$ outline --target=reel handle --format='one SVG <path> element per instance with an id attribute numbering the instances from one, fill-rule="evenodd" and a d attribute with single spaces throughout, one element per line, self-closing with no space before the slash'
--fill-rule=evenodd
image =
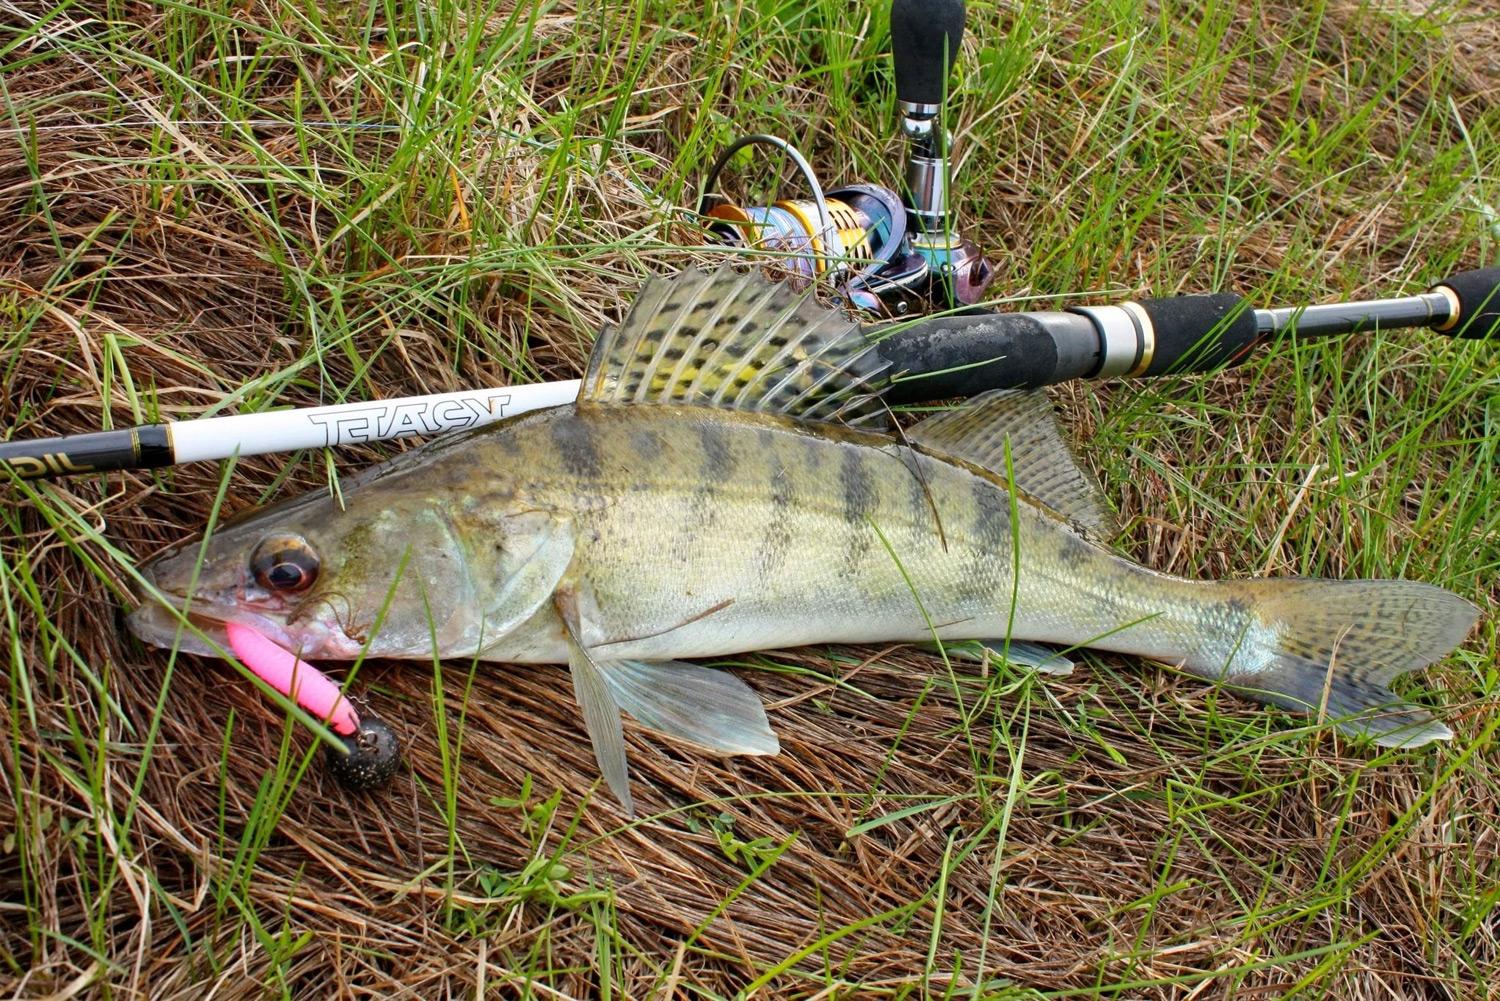
<path id="1" fill-rule="evenodd" d="M 1500 266 L 1461 272 L 1438 282 L 1433 286 L 1432 291 L 1452 296 L 1455 308 L 1446 321 L 1433 328 L 1438 331 L 1457 338 L 1478 339 L 1494 336 L 1500 337 Z"/>
<path id="2" fill-rule="evenodd" d="M 920 110 L 935 115 L 944 97 L 949 71 L 956 61 L 963 33 L 965 18 L 965 0 L 893 0 L 890 18 L 890 26 L 897 98 L 903 105 L 918 106 L 906 110 Z"/>

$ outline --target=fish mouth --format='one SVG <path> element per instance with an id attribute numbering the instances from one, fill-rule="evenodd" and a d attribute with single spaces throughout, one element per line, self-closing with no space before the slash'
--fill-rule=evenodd
<path id="1" fill-rule="evenodd" d="M 286 648 L 290 637 L 282 622 L 267 615 L 248 610 L 239 602 L 216 601 L 212 592 L 195 594 L 191 599 L 164 585 L 157 573 L 158 560 L 141 568 L 141 575 L 136 595 L 139 603 L 126 617 L 126 627 L 140 640 L 150 645 L 199 655 L 223 658 L 231 657 L 225 623 L 236 622 L 256 630 Z"/>
<path id="2" fill-rule="evenodd" d="M 126 618 L 126 625 L 137 638 L 150 645 L 199 655 L 226 658 L 230 656 L 225 624 L 231 622 L 242 624 L 264 635 L 285 649 L 297 648 L 283 625 L 275 619 L 236 607 L 221 607 L 200 600 L 190 603 L 174 595 L 162 593 L 146 597 Z"/>
<path id="3" fill-rule="evenodd" d="M 353 659 L 365 652 L 365 645 L 349 636 L 336 624 L 315 620 L 298 622 L 294 630 L 288 628 L 284 615 L 259 611 L 238 601 L 228 602 L 200 594 L 190 599 L 158 587 L 148 572 L 145 576 L 147 584 L 136 608 L 126 615 L 126 627 L 141 641 L 154 646 L 194 654 L 227 659 L 233 656 L 225 627 L 227 623 L 235 623 L 260 634 L 283 649 L 300 657 L 321 657 L 342 660 Z"/>

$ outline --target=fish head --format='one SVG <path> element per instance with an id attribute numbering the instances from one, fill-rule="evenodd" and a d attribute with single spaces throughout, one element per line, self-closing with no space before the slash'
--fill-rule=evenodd
<path id="1" fill-rule="evenodd" d="M 348 659 L 360 656 L 422 657 L 459 651 L 482 631 L 484 601 L 470 571 L 473 560 L 460 521 L 442 495 L 415 484 L 345 492 L 341 502 L 325 490 L 230 521 L 205 537 L 181 544 L 140 568 L 147 587 L 142 605 L 127 618 L 128 627 L 143 641 L 196 653 L 220 654 L 204 637 L 224 648 L 224 623 L 234 621 L 257 630 L 290 651 L 309 658 Z"/>

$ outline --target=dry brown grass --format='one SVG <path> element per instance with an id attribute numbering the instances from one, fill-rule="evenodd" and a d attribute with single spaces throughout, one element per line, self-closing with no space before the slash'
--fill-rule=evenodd
<path id="1" fill-rule="evenodd" d="M 0 854 L 0 953 L 17 996 L 425 997 L 543 996 L 732 994 L 783 961 L 763 997 L 999 992 L 1003 983 L 1082 994 L 1118 982 L 1114 997 L 1274 997 L 1314 977 L 1313 992 L 1352 998 L 1484 997 L 1500 943 L 1493 913 L 1466 926 L 1475 874 L 1500 875 L 1500 752 L 1489 738 L 1442 754 L 1379 759 L 1330 738 L 1281 740 L 1262 710 L 1165 671 L 1104 659 L 1070 679 L 992 684 L 906 648 L 793 652 L 778 659 L 818 674 L 744 672 L 768 702 L 784 750 L 776 759 L 721 761 L 632 728 L 629 735 L 641 821 L 627 826 L 598 791 L 564 671 L 481 668 L 466 695 L 453 873 L 430 670 L 385 661 L 364 666 L 358 686 L 405 740 L 409 768 L 382 794 L 352 797 L 311 767 L 248 873 L 234 872 L 263 781 L 283 759 L 283 720 L 224 664 L 140 649 L 119 628 L 124 576 L 96 542 L 65 545 L 47 512 L 69 508 L 136 558 L 202 527 L 221 480 L 214 467 L 56 482 L 40 504 L 5 486 L 17 533 L 0 538 L 4 559 L 30 576 L 36 602 L 7 593 L 12 729 L 0 745 L 0 834 L 26 834 Z M 323 372 L 273 384 L 279 403 L 325 402 L 341 388 L 395 395 L 578 372 L 592 329 L 616 313 L 643 271 L 689 261 L 659 242 L 680 237 L 644 185 L 660 185 L 696 118 L 714 32 L 671 25 L 636 86 L 654 95 L 627 115 L 620 173 L 556 161 L 479 129 L 454 145 L 452 175 L 418 158 L 394 202 L 361 201 L 353 165 L 401 157 L 400 140 L 372 132 L 339 158 L 280 128 L 253 129 L 262 153 L 233 131 L 175 121 L 209 117 L 150 69 L 68 44 L 105 31 L 75 7 L 59 20 L 58 38 L 12 51 L 2 79 L 14 118 L 0 134 L 0 307 L 25 336 L 4 341 L 0 425 L 24 436 L 89 430 L 134 419 L 118 365 L 173 418 L 219 404 L 244 383 L 296 364 L 331 319 L 344 316 L 364 358 L 384 346 L 358 384 L 350 357 L 330 349 Z M 1420 272 L 1419 256 L 1476 232 L 1470 223 L 1412 232 L 1426 216 L 1382 160 L 1404 155 L 1431 102 L 1452 99 L 1472 126 L 1500 110 L 1500 9 L 1428 35 L 1402 98 L 1372 119 L 1349 175 L 1313 195 L 1270 123 L 1238 135 L 1249 102 L 1269 121 L 1300 114 L 1332 126 L 1363 100 L 1356 64 L 1383 50 L 1370 9 L 1335 2 L 1316 35 L 1309 85 L 1295 95 L 1268 61 L 1230 65 L 1215 108 L 1190 111 L 1178 91 L 1145 92 L 1148 113 L 1202 115 L 1160 206 L 1122 241 L 1050 257 L 1035 239 L 1100 226 L 1089 151 L 1111 73 L 1069 62 L 1086 25 L 1051 28 L 1029 82 L 984 116 L 969 104 L 968 210 L 984 221 L 1010 288 L 1050 291 L 1153 284 L 1159 294 L 1209 285 L 1206 236 L 1232 229 L 1236 275 L 1297 294 L 1379 294 Z M 1358 568 L 1365 544 L 1451 563 L 1442 541 L 1406 546 L 1426 515 L 1393 509 L 1376 525 L 1334 528 L 1336 503 L 1273 545 L 1298 478 L 1284 472 L 1308 427 L 1280 414 L 1287 369 L 1214 379 L 1184 416 L 1242 414 L 1242 423 L 1143 441 L 1103 465 L 1143 562 L 1187 573 L 1248 573 L 1265 545 L 1272 571 L 1304 570 L 1306 538 L 1327 533 L 1326 573 Z M 487 122 L 526 131 L 574 99 L 580 60 L 613 30 L 560 4 L 536 25 L 536 71 L 486 76 Z M 1184 521 L 1166 514 L 1185 502 L 1168 471 L 1218 459 L 1264 470 L 1265 483 L 1232 495 L 1243 521 Z M 323 87 L 326 118 L 356 114 L 361 86 L 338 65 L 279 56 L 257 107 L 286 111 L 305 72 Z M 761 84 L 766 66 L 732 60 L 729 93 L 781 92 L 789 119 L 804 121 L 830 177 L 848 171 L 852 154 L 827 145 L 818 86 Z M 319 463 L 264 456 L 238 463 L 225 513 L 322 482 Z M 486 892 L 478 873 L 514 874 L 560 844 L 568 871 L 556 892 L 613 891 L 598 903 Z M 1213 177 L 1248 160 L 1268 219 L 1219 220 Z M 1230 38 L 1296 36 L 1298 5 L 1250 5 Z M 163 9 L 135 3 L 111 16 L 143 52 L 168 49 Z M 755 880 L 717 836 L 723 811 L 737 838 L 786 847 Z M 1086 432 L 1140 393 L 1064 391 Z M 253 52 L 269 23 L 296 34 L 295 20 L 245 3 L 236 42 Z M 248 931 L 242 905 L 275 933 L 312 936 L 280 964 Z M 536 802 L 561 789 L 561 807 L 540 832 L 510 800 L 529 778 Z M 1320 417 L 1354 438 L 1380 432 L 1311 385 Z M 412 294 L 411 277 L 474 256 L 476 269 L 434 293 Z M 1429 392 L 1407 369 L 1421 354 L 1372 373 L 1386 394 Z M 254 182 L 268 155 L 310 178 L 307 189 Z M 1015 11 L 986 8 L 970 56 L 997 42 Z M 372 207 L 366 231 L 352 237 L 325 200 Z M 1473 703 L 1454 722 L 1469 737 L 1494 729 L 1494 707 Z M 971 756 L 960 705 L 986 748 L 994 718 L 1014 745 Z M 451 728 L 469 680 L 451 664 L 443 688 Z M 1471 440 L 1481 419 L 1454 413 L 1432 438 Z M 44 9 L 0 4 L 7 39 Z M 933 808 L 851 835 L 857 825 L 930 799 Z M 1479 537 L 1471 577 L 1494 567 L 1495 539 Z M 1480 684 L 1453 667 L 1441 679 L 1461 699 Z M 207 74 L 208 46 L 175 71 Z M 369 462 L 375 449 L 339 454 L 344 470 Z M 946 871 L 940 927 L 929 891 Z M 155 752 L 142 771 L 141 749 L 158 718 Z M 1494 652 L 1492 623 L 1474 647 Z"/>

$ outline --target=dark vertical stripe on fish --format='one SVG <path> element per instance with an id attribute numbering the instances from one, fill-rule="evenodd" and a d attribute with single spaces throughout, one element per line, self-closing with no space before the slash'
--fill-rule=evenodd
<path id="1" fill-rule="evenodd" d="M 553 422 L 551 432 L 552 438 L 567 471 L 580 479 L 594 484 L 602 477 L 603 469 L 595 434 L 585 419 L 577 414 L 569 414 Z"/>
<path id="2" fill-rule="evenodd" d="M 661 435 L 653 430 L 639 430 L 632 432 L 631 443 L 639 458 L 648 462 L 652 462 L 658 459 L 663 455 L 665 448 Z"/>
<path id="3" fill-rule="evenodd" d="M 795 495 L 794 478 L 781 459 L 772 462 L 770 479 L 771 517 L 761 541 L 760 552 L 760 573 L 765 576 L 771 576 L 782 569 L 791 551 L 793 539 L 792 526 Z"/>
<path id="4" fill-rule="evenodd" d="M 513 457 L 519 457 L 523 451 L 522 435 L 516 433 L 512 430 L 506 429 L 510 433 L 504 432 L 496 433 L 489 439 L 496 443 L 506 455 Z"/>
<path id="5" fill-rule="evenodd" d="M 909 517 L 913 526 L 919 528 L 930 526 L 935 531 L 938 527 L 934 499 L 929 495 L 929 460 L 920 453 L 902 446 L 905 453 L 902 457 L 908 467 L 906 502 Z"/>
<path id="6" fill-rule="evenodd" d="M 699 485 L 695 488 L 689 501 L 687 519 L 673 531 L 674 547 L 680 553 L 692 552 L 704 531 L 716 524 L 721 506 L 718 502 L 721 485 L 733 476 L 736 466 L 729 435 L 724 427 L 706 420 L 695 427 L 702 453 L 699 459 Z"/>
<path id="7" fill-rule="evenodd" d="M 707 483 L 716 485 L 729 479 L 735 471 L 735 461 L 726 429 L 717 424 L 705 422 L 699 425 L 697 430 L 704 454 L 701 469 L 701 474 Z"/>
<path id="8" fill-rule="evenodd" d="M 867 466 L 868 451 L 860 448 L 844 446 L 839 475 L 843 514 L 848 522 L 864 523 L 873 512 L 876 500 L 876 495 L 873 478 Z"/>
<path id="9" fill-rule="evenodd" d="M 1070 529 L 1060 533 L 1058 539 L 1058 558 L 1061 565 L 1072 570 L 1080 570 L 1095 559 L 1097 553 L 1092 547 Z"/>
<path id="10" fill-rule="evenodd" d="M 842 449 L 839 478 L 843 517 L 846 523 L 844 542 L 845 558 L 842 574 L 850 579 L 856 576 L 861 565 L 878 541 L 870 523 L 877 501 L 874 478 L 869 467 L 869 460 L 881 454 L 872 450 L 846 445 Z"/>
<path id="11" fill-rule="evenodd" d="M 971 503 L 969 533 L 974 548 L 968 570 L 966 585 L 982 591 L 985 577 L 1001 568 L 1008 574 L 1011 569 L 1011 547 L 1012 543 L 1010 501 L 1009 493 L 980 476 L 972 476 L 970 486 Z"/>

